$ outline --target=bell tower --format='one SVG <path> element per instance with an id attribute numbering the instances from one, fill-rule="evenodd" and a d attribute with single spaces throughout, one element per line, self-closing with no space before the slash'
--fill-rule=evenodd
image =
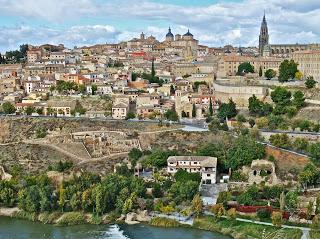
<path id="1" fill-rule="evenodd" d="M 264 14 L 263 19 L 261 25 L 259 39 L 259 50 L 260 56 L 263 56 L 264 47 L 267 45 L 269 45 L 269 38 L 267 22 L 266 20 L 265 13 Z"/>

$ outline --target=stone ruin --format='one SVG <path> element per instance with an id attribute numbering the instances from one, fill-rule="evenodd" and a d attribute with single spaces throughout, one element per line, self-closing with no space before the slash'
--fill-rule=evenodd
<path id="1" fill-rule="evenodd" d="M 4 166 L 0 166 L 0 179 L 3 180 L 10 180 L 12 177 L 13 176 L 5 172 L 4 168 L 2 167 Z"/>
<path id="2" fill-rule="evenodd" d="M 119 153 L 128 152 L 133 148 L 141 148 L 139 139 L 135 138 L 128 134 L 120 131 L 91 131 L 93 132 L 77 133 L 73 133 L 73 140 L 82 142 L 89 153 L 93 158 L 98 157 L 102 157 L 108 155 Z"/>
<path id="3" fill-rule="evenodd" d="M 271 185 L 278 184 L 278 179 L 276 175 L 274 163 L 267 160 L 253 160 L 250 167 L 244 166 L 242 170 L 244 174 L 248 175 L 248 183 L 251 184 L 255 183 L 258 184 L 264 182 L 268 185 Z"/>

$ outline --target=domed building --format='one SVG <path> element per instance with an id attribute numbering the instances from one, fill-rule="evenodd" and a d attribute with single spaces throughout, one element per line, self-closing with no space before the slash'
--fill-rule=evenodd
<path id="1" fill-rule="evenodd" d="M 171 42 L 174 41 L 174 36 L 171 31 L 171 29 L 169 26 L 168 33 L 166 35 L 166 40 L 167 42 Z"/>
<path id="2" fill-rule="evenodd" d="M 185 40 L 193 40 L 193 35 L 190 33 L 189 28 L 187 33 L 183 35 L 182 39 Z"/>

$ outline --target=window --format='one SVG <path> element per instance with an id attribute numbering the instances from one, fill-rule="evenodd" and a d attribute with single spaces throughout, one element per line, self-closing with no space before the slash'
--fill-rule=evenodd
<path id="1" fill-rule="evenodd" d="M 210 177 L 211 175 L 212 174 L 207 174 L 207 177 Z"/>

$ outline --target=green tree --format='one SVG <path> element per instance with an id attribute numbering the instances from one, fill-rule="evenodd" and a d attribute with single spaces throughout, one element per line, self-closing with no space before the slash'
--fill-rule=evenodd
<path id="1" fill-rule="evenodd" d="M 195 181 L 199 183 L 200 183 L 201 179 L 201 177 L 200 173 L 190 173 L 182 169 L 180 169 L 175 173 L 174 177 L 177 182 L 178 182 Z"/>
<path id="2" fill-rule="evenodd" d="M 303 138 L 296 138 L 294 142 L 293 143 L 293 147 L 297 150 L 302 151 L 306 151 L 308 149 L 309 143 L 307 139 Z"/>
<path id="3" fill-rule="evenodd" d="M 192 117 L 195 118 L 196 116 L 196 107 L 195 103 L 193 103 L 192 110 Z"/>
<path id="4" fill-rule="evenodd" d="M 283 106 L 287 106 L 290 105 L 291 101 L 291 92 L 286 89 L 286 88 L 279 86 L 278 87 L 277 86 L 273 92 L 272 90 L 271 97 L 271 98 L 275 104 Z"/>
<path id="5" fill-rule="evenodd" d="M 320 177 L 320 173 L 316 166 L 312 163 L 307 164 L 304 168 L 300 173 L 298 177 L 299 181 L 302 185 L 302 186 L 306 187 L 310 185 L 314 185 L 318 183 Z"/>
<path id="6" fill-rule="evenodd" d="M 291 79 L 295 78 L 295 75 L 298 70 L 297 68 L 298 64 L 293 61 L 295 60 L 285 60 L 280 64 L 279 71 L 279 81 L 281 82 L 285 82 Z"/>
<path id="7" fill-rule="evenodd" d="M 129 119 L 133 119 L 137 116 L 132 112 L 128 112 L 125 119 L 127 120 Z"/>
<path id="8" fill-rule="evenodd" d="M 95 95 L 97 90 L 97 85 L 93 84 L 91 86 L 92 95 Z"/>
<path id="9" fill-rule="evenodd" d="M 276 72 L 272 69 L 269 69 L 265 71 L 265 77 L 269 80 L 275 77 L 276 76 Z"/>
<path id="10" fill-rule="evenodd" d="M 223 205 L 219 203 L 220 204 L 216 204 L 211 207 L 210 210 L 214 215 L 216 219 L 220 219 L 225 213 L 225 210 Z"/>
<path id="11" fill-rule="evenodd" d="M 180 203 L 184 201 L 191 201 L 198 192 L 198 186 L 199 186 L 198 182 L 192 181 L 188 181 L 186 182 L 177 182 L 171 185 L 169 192 L 171 196 L 174 200 L 176 203 Z"/>
<path id="12" fill-rule="evenodd" d="M 277 147 L 286 148 L 290 148 L 291 144 L 289 137 L 287 134 L 274 134 L 272 135 L 271 135 L 269 140 L 271 143 L 273 145 Z"/>
<path id="13" fill-rule="evenodd" d="M 229 119 L 235 117 L 237 114 L 236 104 L 234 103 L 232 99 L 229 99 L 229 103 L 222 103 L 218 110 L 218 116 L 221 120 L 225 120 L 227 118 Z"/>
<path id="14" fill-rule="evenodd" d="M 243 123 L 247 121 L 244 115 L 243 114 L 239 114 L 238 116 L 237 114 L 236 120 L 239 122 Z"/>
<path id="15" fill-rule="evenodd" d="M 253 128 L 255 124 L 255 120 L 251 118 L 250 118 L 248 122 L 251 128 Z"/>
<path id="16" fill-rule="evenodd" d="M 78 193 L 73 194 L 70 200 L 70 205 L 73 211 L 77 211 L 81 209 L 81 195 L 78 191 Z"/>
<path id="17" fill-rule="evenodd" d="M 315 213 L 318 214 L 320 213 L 320 194 L 319 192 L 316 198 L 316 208 Z"/>
<path id="18" fill-rule="evenodd" d="M 79 88 L 78 89 L 81 94 L 84 94 L 86 92 L 86 88 L 85 85 L 79 85 Z"/>
<path id="19" fill-rule="evenodd" d="M 245 165 L 249 165 L 253 160 L 258 159 L 262 159 L 265 155 L 265 149 L 263 145 L 259 143 L 258 143 L 252 138 L 248 136 L 243 136 L 243 135 L 236 139 L 236 140 L 234 145 L 228 151 L 227 156 L 228 160 L 227 161 L 227 165 L 234 170 L 235 170 Z"/>
<path id="20" fill-rule="evenodd" d="M 314 162 L 320 162 L 320 143 L 313 143 L 315 144 L 311 144 L 308 151 L 309 151 L 309 153 L 311 157 Z"/>
<path id="21" fill-rule="evenodd" d="M 204 81 L 198 81 L 194 82 L 194 89 L 197 90 L 198 90 L 199 86 L 202 85 L 206 85 L 208 84 Z"/>
<path id="22" fill-rule="evenodd" d="M 198 217 L 203 213 L 203 205 L 202 200 L 199 194 L 198 194 L 196 195 L 195 195 L 192 201 L 192 210 L 195 214 L 197 218 Z"/>
<path id="23" fill-rule="evenodd" d="M 151 74 L 152 78 L 155 78 L 156 73 L 155 70 L 154 61 L 154 57 L 152 60 L 152 65 Z"/>
<path id="24" fill-rule="evenodd" d="M 166 166 L 167 164 L 167 159 L 170 155 L 171 156 L 177 155 L 177 152 L 173 151 L 166 151 L 156 150 L 147 156 L 143 163 L 147 165 L 148 166 L 152 166 L 158 168 L 162 168 Z"/>
<path id="25" fill-rule="evenodd" d="M 288 209 L 293 210 L 297 208 L 298 204 L 298 195 L 299 195 L 297 191 L 289 191 L 286 195 L 285 199 L 287 208 L 290 208 Z"/>
<path id="26" fill-rule="evenodd" d="M 37 114 L 39 115 L 43 115 L 43 108 L 37 108 L 36 111 Z"/>
<path id="27" fill-rule="evenodd" d="M 290 106 L 286 107 L 286 109 L 288 118 L 290 118 L 290 119 L 294 117 L 297 113 L 298 111 L 296 107 L 294 106 Z"/>
<path id="28" fill-rule="evenodd" d="M 259 70 L 259 77 L 262 77 L 263 73 L 262 71 L 262 67 L 260 65 Z"/>
<path id="29" fill-rule="evenodd" d="M 175 112 L 177 111 L 171 110 L 170 109 L 168 110 L 164 113 L 164 116 L 167 120 L 172 121 L 178 121 L 179 119 L 178 114 Z"/>
<path id="30" fill-rule="evenodd" d="M 209 115 L 212 116 L 213 114 L 213 105 L 211 97 L 210 96 L 209 109 Z"/>
<path id="31" fill-rule="evenodd" d="M 59 199 L 58 203 L 60 208 L 63 213 L 64 209 L 66 202 L 66 191 L 63 186 L 62 183 L 59 189 Z"/>
<path id="32" fill-rule="evenodd" d="M 94 188 L 93 192 L 93 195 L 95 203 L 95 212 L 99 215 L 103 214 L 103 213 L 105 210 L 106 205 L 105 204 L 106 202 L 105 191 L 104 187 L 100 184 Z"/>
<path id="33" fill-rule="evenodd" d="M 305 86 L 309 89 L 314 88 L 317 82 L 314 80 L 313 76 L 308 76 L 305 82 Z"/>
<path id="34" fill-rule="evenodd" d="M 13 104 L 10 103 L 10 102 L 6 102 L 2 104 L 2 108 L 4 113 L 7 114 L 11 114 L 15 113 L 16 109 Z"/>
<path id="35" fill-rule="evenodd" d="M 170 94 L 173 95 L 175 94 L 175 89 L 174 85 L 170 85 Z"/>
<path id="36" fill-rule="evenodd" d="M 258 116 L 260 117 L 263 116 L 269 115 L 272 111 L 273 109 L 271 105 L 267 103 L 264 103 L 258 99 L 254 94 L 253 96 L 249 98 L 249 104 L 248 108 L 251 115 Z"/>
<path id="37" fill-rule="evenodd" d="M 128 155 L 129 159 L 132 164 L 133 165 L 135 166 L 137 161 L 142 157 L 143 153 L 141 152 L 142 151 L 136 148 L 132 148 L 134 149 L 131 149 Z"/>
<path id="38" fill-rule="evenodd" d="M 304 106 L 305 104 L 305 99 L 304 95 L 302 91 L 298 90 L 299 91 L 294 92 L 293 97 L 292 104 L 298 108 L 300 108 Z"/>
<path id="39" fill-rule="evenodd" d="M 217 199 L 217 203 L 222 203 L 223 205 L 227 205 L 227 202 L 232 200 L 232 196 L 231 192 L 225 191 L 221 192 L 220 191 Z"/>
<path id="40" fill-rule="evenodd" d="M 33 112 L 34 114 L 35 108 L 33 107 L 29 106 L 25 109 L 25 113 L 28 115 L 32 115 Z"/>
<path id="41" fill-rule="evenodd" d="M 249 62 L 245 62 L 243 63 L 238 66 L 238 70 L 237 75 L 243 75 L 249 73 L 254 73 L 254 68 Z"/>

